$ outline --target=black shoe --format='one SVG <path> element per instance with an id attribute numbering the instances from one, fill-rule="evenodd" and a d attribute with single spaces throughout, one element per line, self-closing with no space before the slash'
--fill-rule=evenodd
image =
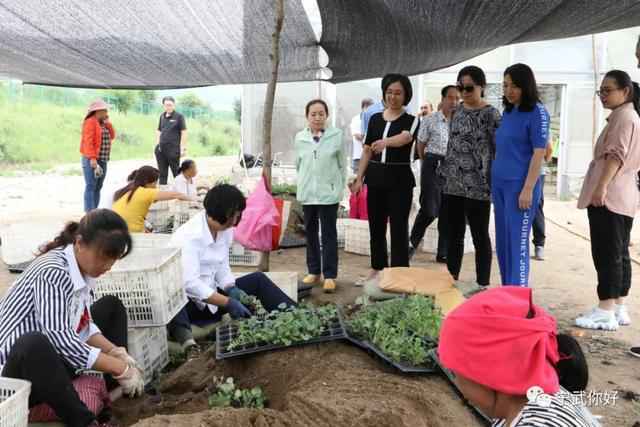
<path id="1" fill-rule="evenodd" d="M 634 356 L 640 358 L 640 346 L 636 347 L 634 347 L 630 348 L 629 353 Z"/>
<path id="2" fill-rule="evenodd" d="M 416 249 L 411 243 L 409 246 L 408 252 L 408 256 L 409 262 L 412 259 L 415 254 L 416 250 Z"/>
<path id="3" fill-rule="evenodd" d="M 446 264 L 447 262 L 447 257 L 445 256 L 436 256 L 436 261 L 437 263 Z"/>

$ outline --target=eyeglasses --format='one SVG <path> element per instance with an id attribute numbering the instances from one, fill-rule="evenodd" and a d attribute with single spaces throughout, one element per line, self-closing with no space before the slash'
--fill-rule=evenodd
<path id="1" fill-rule="evenodd" d="M 464 86 L 460 84 L 458 86 L 457 84 L 457 89 L 461 92 L 468 92 L 470 93 L 474 91 L 475 87 L 475 86 L 472 85 L 468 86 Z"/>
<path id="2" fill-rule="evenodd" d="M 620 90 L 620 88 L 601 88 L 600 90 L 596 90 L 595 93 L 598 97 L 607 96 L 612 92 Z"/>

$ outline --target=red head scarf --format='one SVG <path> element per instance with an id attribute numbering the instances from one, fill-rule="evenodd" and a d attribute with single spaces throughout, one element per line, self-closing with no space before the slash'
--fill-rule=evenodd
<path id="1" fill-rule="evenodd" d="M 527 390 L 533 386 L 539 386 L 548 394 L 556 393 L 559 389 L 559 382 L 555 367 L 559 359 L 556 337 L 556 320 L 540 307 L 532 304 L 532 292 L 530 288 L 508 286 L 488 290 L 476 295 L 450 313 L 445 319 L 441 328 L 438 351 L 440 360 L 443 365 L 466 378 L 500 392 L 513 395 L 526 395 Z"/>

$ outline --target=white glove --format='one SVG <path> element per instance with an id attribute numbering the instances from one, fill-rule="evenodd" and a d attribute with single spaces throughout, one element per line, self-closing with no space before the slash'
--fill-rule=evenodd
<path id="1" fill-rule="evenodd" d="M 142 396 L 144 391 L 144 381 L 142 375 L 138 369 L 134 367 L 127 365 L 127 367 L 123 373 L 119 376 L 112 377 L 121 385 L 123 390 L 123 394 L 133 398 L 137 396 Z"/>
<path id="2" fill-rule="evenodd" d="M 135 359 L 130 356 L 127 351 L 125 347 L 118 347 L 116 346 L 107 354 L 118 359 L 122 361 L 128 365 L 137 368 L 138 370 L 142 370 L 140 366 Z"/>

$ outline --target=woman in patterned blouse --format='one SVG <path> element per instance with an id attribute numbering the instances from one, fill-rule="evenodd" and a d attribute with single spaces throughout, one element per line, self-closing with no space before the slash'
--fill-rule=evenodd
<path id="1" fill-rule="evenodd" d="M 438 171 L 443 179 L 443 204 L 448 208 L 448 229 L 449 237 L 447 263 L 449 271 L 457 281 L 463 259 L 465 229 L 468 222 L 472 234 L 475 250 L 477 282 L 480 286 L 489 286 L 492 257 L 492 249 L 489 234 L 489 224 L 491 200 L 490 185 L 491 168 L 495 153 L 495 132 L 500 123 L 500 112 L 483 99 L 486 80 L 484 72 L 476 66 L 463 67 L 458 76 L 458 89 L 462 95 L 463 103 L 454 111 L 451 121 L 447 154 Z"/>

